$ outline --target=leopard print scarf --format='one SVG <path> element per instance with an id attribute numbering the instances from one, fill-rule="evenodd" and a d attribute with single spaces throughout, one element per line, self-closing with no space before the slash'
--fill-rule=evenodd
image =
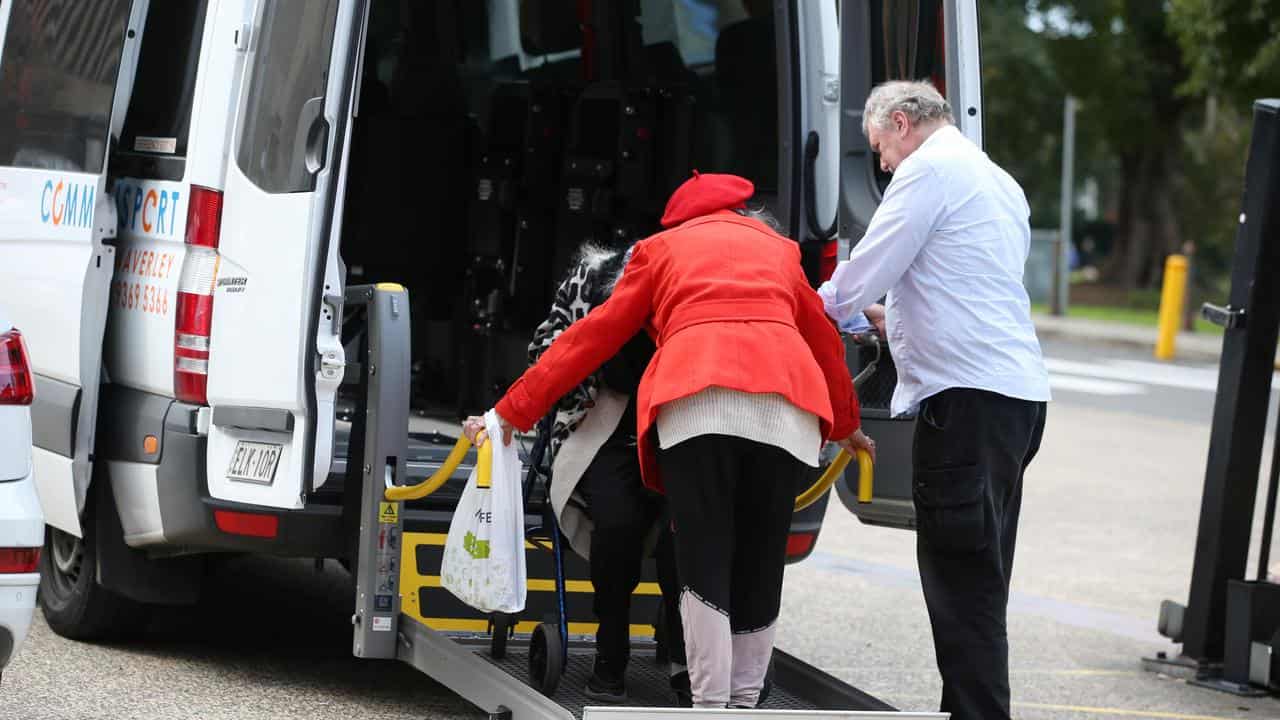
<path id="1" fill-rule="evenodd" d="M 611 294 L 630 256 L 631 249 L 613 249 L 587 244 L 581 248 L 566 278 L 557 289 L 549 317 L 537 327 L 528 349 L 529 363 L 534 364 L 561 333 L 573 323 L 585 317 L 591 309 L 605 301 Z M 594 373 L 563 397 L 557 404 L 550 445 L 551 457 L 556 455 L 564 441 L 577 429 L 595 402 L 600 382 L 599 373 Z"/>

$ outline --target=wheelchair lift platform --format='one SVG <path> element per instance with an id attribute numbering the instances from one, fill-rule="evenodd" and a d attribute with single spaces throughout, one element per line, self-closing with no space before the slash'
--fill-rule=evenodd
<path id="1" fill-rule="evenodd" d="M 359 403 L 352 419 L 343 486 L 344 512 L 354 545 L 352 572 L 356 578 L 355 610 L 353 616 L 353 654 L 362 658 L 397 659 L 412 666 L 496 718 L 543 720 L 630 720 L 634 718 L 684 718 L 695 714 L 720 717 L 835 718 L 947 718 L 945 713 L 899 713 L 885 703 L 780 650 L 774 650 L 771 691 L 759 710 L 696 710 L 671 707 L 673 701 L 664 664 L 656 660 L 656 643 L 642 637 L 653 632 L 649 626 L 633 626 L 633 658 L 627 670 L 629 706 L 593 707 L 583 691 L 594 654 L 586 626 L 570 622 L 571 639 L 563 652 L 563 676 L 550 697 L 531 684 L 529 622 L 516 623 L 497 658 L 492 650 L 497 646 L 481 614 L 466 615 L 442 600 L 440 610 L 422 606 L 433 596 L 421 591 L 432 588 L 440 595 L 438 555 L 422 548 L 442 543 L 441 533 L 421 533 L 411 518 L 407 537 L 405 503 L 386 501 L 385 490 L 418 478 L 440 462 L 439 454 L 410 453 L 408 439 L 410 344 L 408 293 L 397 284 L 349 287 L 345 299 L 347 310 L 367 313 L 367 331 L 360 343 L 357 361 L 348 366 L 349 381 L 360 384 Z M 438 510 L 415 514 L 447 527 L 447 513 Z M 547 581 L 535 579 L 534 563 L 530 563 L 530 586 Z M 590 591 L 576 580 L 575 595 Z M 528 544 L 526 553 L 542 553 Z"/>

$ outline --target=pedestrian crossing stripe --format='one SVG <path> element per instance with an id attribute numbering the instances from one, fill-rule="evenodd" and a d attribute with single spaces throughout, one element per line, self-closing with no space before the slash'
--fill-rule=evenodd
<path id="1" fill-rule="evenodd" d="M 398 510 L 399 504 L 396 502 L 388 502 L 384 501 L 380 502 L 379 517 L 379 522 L 387 524 L 395 524 L 399 522 L 399 517 Z"/>

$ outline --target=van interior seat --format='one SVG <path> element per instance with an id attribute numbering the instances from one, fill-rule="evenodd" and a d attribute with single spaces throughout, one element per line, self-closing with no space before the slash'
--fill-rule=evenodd
<path id="1" fill-rule="evenodd" d="M 778 129 L 777 78 L 777 61 L 774 53 L 761 52 L 761 48 L 773 47 L 775 27 L 772 15 L 764 14 L 749 17 L 722 29 L 716 43 L 715 60 L 717 88 L 733 139 L 733 151 L 724 170 L 752 179 L 758 192 L 774 194 L 778 192 L 777 160 L 751 150 L 776 146 Z"/>

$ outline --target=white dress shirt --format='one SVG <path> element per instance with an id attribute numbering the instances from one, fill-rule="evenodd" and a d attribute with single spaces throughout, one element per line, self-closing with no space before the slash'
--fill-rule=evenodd
<path id="1" fill-rule="evenodd" d="M 951 387 L 983 389 L 1010 397 L 1036 401 L 1050 400 L 1048 377 L 1030 315 L 1030 302 L 1022 281 L 1030 244 L 1029 207 L 1020 185 L 952 125 L 938 129 L 898 166 L 864 237 L 819 290 L 828 314 L 847 332 L 868 326 L 862 311 L 886 295 L 886 331 L 899 377 L 890 408 L 893 416 L 915 412 L 922 400 Z"/>

